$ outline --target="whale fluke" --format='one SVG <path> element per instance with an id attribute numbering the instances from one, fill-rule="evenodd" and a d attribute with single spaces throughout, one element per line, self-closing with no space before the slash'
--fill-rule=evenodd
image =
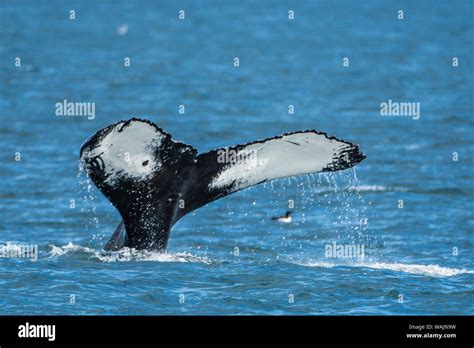
<path id="1" fill-rule="evenodd" d="M 117 250 L 125 246 L 131 248 L 162 251 L 166 249 L 171 227 L 184 215 L 206 204 L 240 190 L 271 180 L 296 175 L 343 170 L 354 166 L 365 158 L 358 146 L 314 130 L 300 131 L 231 147 L 222 148 L 199 154 L 192 146 L 173 140 L 169 134 L 150 121 L 134 118 L 107 126 L 98 131 L 83 143 L 80 153 L 81 164 L 94 183 L 118 210 L 123 220 L 106 246 L 105 250 Z"/>

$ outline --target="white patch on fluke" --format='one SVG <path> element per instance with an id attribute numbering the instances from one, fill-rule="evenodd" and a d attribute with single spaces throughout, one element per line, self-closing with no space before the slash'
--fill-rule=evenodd
<path id="1" fill-rule="evenodd" d="M 156 129 L 151 125 L 145 122 L 133 121 L 120 132 L 119 131 L 125 122 L 118 123 L 100 142 L 99 145 L 86 155 L 89 157 L 100 156 L 104 162 L 105 172 L 107 176 L 106 183 L 112 186 L 119 177 L 130 177 L 136 179 L 144 179 L 154 171 L 159 170 L 161 163 L 156 158 L 155 153 L 155 149 L 159 147 L 164 136 Z"/>
<path id="2" fill-rule="evenodd" d="M 231 190 L 236 191 L 256 184 L 265 181 L 291 176 L 320 172 L 334 162 L 336 158 L 346 151 L 351 149 L 352 145 L 334 139 L 330 139 L 324 134 L 319 134 L 312 131 L 291 134 L 261 142 L 252 143 L 238 150 L 236 158 L 239 158 L 241 153 L 254 153 L 257 161 L 241 161 L 230 165 L 220 172 L 208 186 L 213 190 L 232 185 Z"/>

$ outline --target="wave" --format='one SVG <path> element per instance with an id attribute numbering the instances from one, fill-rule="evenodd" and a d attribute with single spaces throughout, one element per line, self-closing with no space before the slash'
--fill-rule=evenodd
<path id="1" fill-rule="evenodd" d="M 444 187 L 423 189 L 419 189 L 404 187 L 396 186 L 390 187 L 379 185 L 355 185 L 357 186 L 348 187 L 349 191 L 362 192 L 387 192 L 391 191 L 402 192 L 408 192 L 424 194 L 443 195 L 450 194 L 457 195 L 461 195 L 466 193 L 461 189 L 453 187 Z"/>
<path id="2" fill-rule="evenodd" d="M 51 249 L 46 258 L 58 258 L 66 256 L 73 258 L 86 259 L 86 260 L 95 259 L 102 262 L 133 261 L 175 262 L 186 262 L 210 264 L 216 263 L 205 256 L 196 256 L 186 252 L 171 253 L 167 253 L 139 250 L 131 248 L 124 248 L 119 251 L 109 252 L 79 245 L 69 242 L 68 244 L 61 246 L 50 245 Z M 291 263 L 307 267 L 334 268 L 340 267 L 359 268 L 366 268 L 383 270 L 435 277 L 447 277 L 465 274 L 474 274 L 474 270 L 445 267 L 434 264 L 425 265 L 421 264 L 387 263 L 389 262 L 359 262 L 349 263 L 343 262 L 339 263 L 319 261 L 320 262 L 301 262 L 289 261 Z M 0 251 L 5 252 L 9 250 L 20 248 L 21 244 L 11 242 L 7 242 L 5 245 L 1 246 Z"/>
<path id="3" fill-rule="evenodd" d="M 165 253 L 149 251 L 137 250 L 130 248 L 124 248 L 119 251 L 114 251 L 114 252 L 99 250 L 74 244 L 71 242 L 63 246 L 59 246 L 51 245 L 51 251 L 49 257 L 54 258 L 61 257 L 65 255 L 93 258 L 103 262 L 130 261 L 144 261 L 167 262 L 194 262 L 207 264 L 211 264 L 214 262 L 206 257 L 196 256 L 186 252 L 178 253 Z"/>
<path id="4" fill-rule="evenodd" d="M 339 191 L 347 191 L 355 193 L 374 192 L 387 192 L 394 191 L 405 192 L 409 190 L 404 187 L 389 187 L 381 185 L 355 185 L 353 186 L 342 186 L 330 189 L 326 187 L 318 187 L 314 189 L 314 192 L 318 194 L 330 194 Z"/>
<path id="5" fill-rule="evenodd" d="M 354 191 L 364 192 L 379 191 L 386 191 L 390 190 L 390 189 L 384 186 L 378 185 L 361 185 L 357 186 L 354 186 L 349 188 L 349 190 Z"/>
<path id="6" fill-rule="evenodd" d="M 474 270 L 459 269 L 455 268 L 444 267 L 437 265 L 430 264 L 430 265 L 395 263 L 373 262 L 341 263 L 340 264 L 327 262 L 311 262 L 309 263 L 298 263 L 299 265 L 311 267 L 321 267 L 325 268 L 344 267 L 359 267 L 393 271 L 435 277 L 448 277 L 463 274 L 474 274 Z"/>

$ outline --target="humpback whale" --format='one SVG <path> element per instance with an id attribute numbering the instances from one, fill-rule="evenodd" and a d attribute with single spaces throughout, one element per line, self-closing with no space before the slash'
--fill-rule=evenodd
<path id="1" fill-rule="evenodd" d="M 149 120 L 134 118 L 112 124 L 101 129 L 87 139 L 80 149 L 80 165 L 100 191 L 120 213 L 122 220 L 104 249 L 112 251 L 127 247 L 138 250 L 165 251 L 172 226 L 181 218 L 190 212 L 227 195 L 270 180 L 296 175 L 343 170 L 354 166 L 365 158 L 358 146 L 314 130 L 299 131 L 199 154 L 193 146 L 172 139 L 171 135 Z"/>

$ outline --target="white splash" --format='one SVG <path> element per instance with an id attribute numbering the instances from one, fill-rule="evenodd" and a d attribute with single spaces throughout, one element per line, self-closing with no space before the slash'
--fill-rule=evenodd
<path id="1" fill-rule="evenodd" d="M 128 248 L 124 248 L 119 251 L 113 252 L 106 252 L 82 246 L 70 242 L 66 245 L 60 246 L 51 245 L 50 258 L 55 258 L 70 254 L 82 254 L 94 259 L 104 262 L 131 261 L 144 261 L 167 262 L 194 262 L 198 263 L 211 264 L 214 262 L 206 257 L 196 256 L 186 252 L 178 253 L 165 253 L 146 251 L 142 251 Z"/>
<path id="2" fill-rule="evenodd" d="M 61 246 L 59 247 L 51 244 L 51 248 L 50 257 L 58 257 L 66 254 L 70 252 L 74 252 L 81 251 L 85 253 L 95 254 L 95 250 L 93 249 L 76 245 L 71 242 L 70 241 L 67 245 Z"/>
<path id="3" fill-rule="evenodd" d="M 347 264 L 343 263 L 340 264 L 327 262 L 313 262 L 309 263 L 296 263 L 303 266 L 328 268 L 341 267 L 362 267 L 374 269 L 387 270 L 398 272 L 403 272 L 413 274 L 435 277 L 446 277 L 464 274 L 474 274 L 474 270 L 470 270 L 453 268 L 444 267 L 437 265 L 406 264 L 400 263 L 368 262 L 359 262 Z"/>
<path id="4" fill-rule="evenodd" d="M 387 189 L 387 187 L 378 185 L 358 185 L 360 186 L 355 186 L 350 188 L 350 190 L 357 191 L 363 191 L 361 192 L 370 191 L 386 191 Z"/>
<path id="5" fill-rule="evenodd" d="M 354 186 L 349 188 L 351 191 L 366 192 L 391 191 L 405 192 L 409 190 L 408 189 L 407 187 L 399 187 L 401 186 L 390 187 L 379 185 L 356 185 Z"/>

